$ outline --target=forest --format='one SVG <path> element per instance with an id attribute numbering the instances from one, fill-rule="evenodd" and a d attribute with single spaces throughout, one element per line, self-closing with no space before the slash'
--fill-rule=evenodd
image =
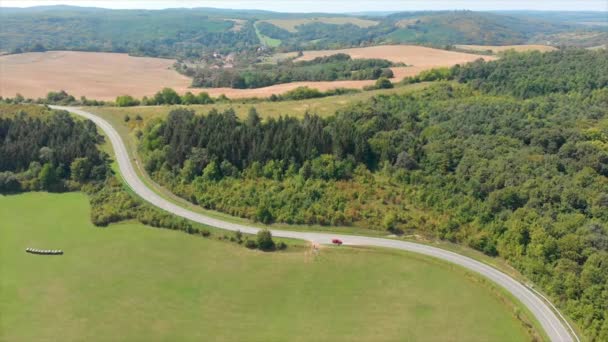
<path id="1" fill-rule="evenodd" d="M 125 191 L 124 187 L 115 177 L 111 169 L 109 156 L 98 147 L 104 141 L 93 122 L 88 120 L 76 120 L 70 116 L 68 112 L 51 110 L 41 106 L 0 104 L 0 194 L 12 194 L 29 191 L 46 191 L 53 192 L 82 191 L 88 193 L 91 204 L 91 221 L 98 226 L 106 226 L 110 223 L 134 219 L 151 226 L 181 230 L 191 234 L 209 235 L 209 230 L 194 226 L 186 220 L 180 219 L 147 204 Z"/>
<path id="2" fill-rule="evenodd" d="M 337 54 L 329 56 L 316 58 L 309 61 L 294 61 L 290 59 L 278 63 L 278 65 L 262 64 L 253 65 L 243 68 L 190 68 L 185 65 L 178 65 L 175 69 L 193 78 L 192 87 L 212 88 L 225 87 L 242 89 L 249 88 L 259 88 L 284 83 L 304 81 L 368 80 L 373 80 L 381 77 L 392 78 L 393 74 L 390 68 L 394 64 L 388 60 L 378 59 L 352 59 L 348 54 Z"/>
<path id="3" fill-rule="evenodd" d="M 591 342 L 608 340 L 608 89 L 605 83 L 607 51 L 564 50 L 544 54 L 534 53 L 513 54 L 495 62 L 470 64 L 449 69 L 449 80 L 406 95 L 381 95 L 338 112 L 324 119 L 312 114 L 300 119 L 289 117 L 261 120 L 254 107 L 245 120 L 239 120 L 231 110 L 198 115 L 186 109 L 176 109 L 164 120 L 149 121 L 139 145 L 147 170 L 154 179 L 181 196 L 204 207 L 263 222 L 355 226 L 387 230 L 396 234 L 417 233 L 466 245 L 490 255 L 502 257 L 542 288 L 579 326 Z"/>
<path id="4" fill-rule="evenodd" d="M 70 182 L 81 183 L 89 181 L 103 181 L 108 175 L 109 171 L 106 154 L 97 149 L 97 144 L 101 142 L 101 138 L 97 133 L 96 126 L 90 121 L 75 121 L 66 113 L 57 113 L 46 119 L 28 116 L 24 113 L 20 113 L 12 117 L 0 117 L 0 170 L 2 175 L 0 181 L 0 191 L 7 192 L 17 192 L 23 190 L 39 190 L 62 191 L 70 188 Z"/>
<path id="5" fill-rule="evenodd" d="M 48 6 L 29 9 L 16 9 L 4 8 L 0 15 L 4 27 L 0 33 L 0 50 L 13 53 L 30 52 L 40 52 L 48 50 L 66 50 L 128 53 L 137 56 L 166 57 L 192 59 L 200 58 L 214 52 L 226 53 L 246 50 L 260 45 L 251 21 L 243 18 L 243 24 L 237 26 L 236 21 L 225 20 L 224 12 L 217 13 L 211 9 L 203 10 L 176 9 L 159 11 L 139 10 L 113 10 L 97 8 L 85 8 L 66 6 Z M 242 13 L 234 11 L 234 18 L 242 18 Z"/>

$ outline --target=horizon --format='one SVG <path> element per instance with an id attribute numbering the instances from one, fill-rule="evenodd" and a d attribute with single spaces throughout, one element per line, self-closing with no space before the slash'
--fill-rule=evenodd
<path id="1" fill-rule="evenodd" d="M 462 10 L 481 11 L 547 11 L 556 12 L 560 11 L 577 12 L 591 11 L 598 12 L 608 12 L 608 2 L 603 0 L 571 1 L 562 0 L 554 1 L 538 1 L 532 4 L 528 1 L 517 0 L 511 1 L 496 0 L 483 2 L 460 0 L 455 1 L 437 0 L 424 2 L 413 0 L 398 1 L 392 0 L 363 1 L 355 3 L 351 1 L 340 0 L 328 1 L 303 1 L 297 0 L 288 2 L 273 0 L 262 1 L 256 0 L 211 1 L 190 0 L 170 1 L 165 0 L 147 1 L 136 0 L 130 1 L 94 0 L 60 1 L 50 0 L 3 0 L 0 4 L 0 8 L 29 8 L 47 6 L 70 6 L 88 8 L 148 10 L 181 9 L 211 8 L 216 9 L 251 10 L 259 10 L 286 13 L 334 13 L 339 14 L 370 12 L 384 13 L 388 12 L 419 11 Z"/>

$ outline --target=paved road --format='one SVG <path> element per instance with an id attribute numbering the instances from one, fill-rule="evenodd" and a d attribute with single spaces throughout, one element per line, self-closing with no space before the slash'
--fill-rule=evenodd
<path id="1" fill-rule="evenodd" d="M 349 245 L 361 245 L 400 249 L 433 257 L 461 266 L 484 276 L 505 289 L 526 306 L 541 324 L 551 341 L 567 342 L 574 341 L 567 327 L 550 308 L 547 304 L 528 288 L 509 276 L 485 264 L 468 257 L 441 249 L 417 243 L 372 237 L 309 232 L 299 232 L 280 230 L 272 230 L 273 236 L 306 240 L 328 245 L 334 237 Z M 227 222 L 213 218 L 194 212 L 172 203 L 163 198 L 147 187 L 137 175 L 129 158 L 125 145 L 117 131 L 105 120 L 93 114 L 77 108 L 57 106 L 51 106 L 52 108 L 65 110 L 91 120 L 97 124 L 106 134 L 110 140 L 115 152 L 120 171 L 124 179 L 135 192 L 150 203 L 162 209 L 190 220 L 218 228 L 233 231 L 239 230 L 245 233 L 254 234 L 260 229 L 255 227 Z"/>

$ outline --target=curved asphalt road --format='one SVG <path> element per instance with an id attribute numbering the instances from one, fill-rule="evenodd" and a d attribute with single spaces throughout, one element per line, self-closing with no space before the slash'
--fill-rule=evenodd
<path id="1" fill-rule="evenodd" d="M 273 236 L 306 240 L 324 244 L 331 244 L 332 238 L 337 238 L 350 245 L 364 245 L 398 249 L 430 256 L 458 265 L 482 275 L 504 288 L 528 308 L 540 323 L 551 341 L 568 342 L 574 341 L 566 326 L 550 308 L 547 304 L 528 288 L 509 276 L 485 264 L 468 257 L 438 248 L 410 242 L 379 238 L 358 236 L 309 232 L 299 232 L 280 230 L 272 230 Z M 49 106 L 55 109 L 65 110 L 91 120 L 104 131 L 112 143 L 120 170 L 124 179 L 137 194 L 155 206 L 174 214 L 196 222 L 222 229 L 233 231 L 239 230 L 245 233 L 256 234 L 259 228 L 238 224 L 223 221 L 194 212 L 172 203 L 161 197 L 145 185 L 137 175 L 130 160 L 125 146 L 118 132 L 105 120 L 93 114 L 77 108 L 58 106 Z"/>

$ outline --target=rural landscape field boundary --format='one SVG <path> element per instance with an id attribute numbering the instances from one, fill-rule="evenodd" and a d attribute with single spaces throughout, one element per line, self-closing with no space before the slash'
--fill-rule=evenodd
<path id="1" fill-rule="evenodd" d="M 526 286 L 504 273 L 474 259 L 438 248 L 411 242 L 361 236 L 279 230 L 272 230 L 272 234 L 278 237 L 300 239 L 323 244 L 330 244 L 333 239 L 339 239 L 349 245 L 363 245 L 404 250 L 437 258 L 463 267 L 486 277 L 506 290 L 524 305 L 534 316 L 540 324 L 551 341 L 574 341 L 570 331 L 562 321 L 545 302 Z M 150 203 L 159 208 L 176 215 L 193 221 L 229 231 L 239 231 L 250 234 L 255 234 L 261 229 L 246 225 L 231 223 L 188 210 L 165 199 L 149 188 L 139 177 L 135 171 L 124 143 L 118 133 L 109 122 L 89 112 L 74 107 L 50 106 L 54 109 L 64 110 L 91 120 L 104 131 L 114 148 L 118 165 L 124 180 L 133 191 Z"/>

